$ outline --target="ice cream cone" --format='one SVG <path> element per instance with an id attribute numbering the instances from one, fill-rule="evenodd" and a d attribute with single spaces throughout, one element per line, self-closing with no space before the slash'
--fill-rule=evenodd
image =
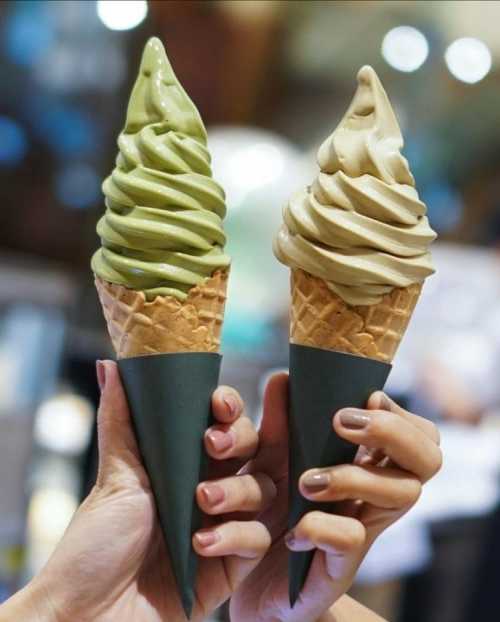
<path id="1" fill-rule="evenodd" d="M 290 484 L 289 527 L 293 528 L 310 510 L 336 511 L 332 503 L 321 506 L 305 500 L 299 492 L 299 478 L 308 469 L 329 467 L 353 462 L 358 448 L 338 436 L 332 426 L 332 415 L 344 408 L 365 408 L 371 393 L 383 389 L 400 342 L 406 330 L 426 278 L 434 272 L 429 247 L 436 236 L 429 224 L 424 203 L 420 200 L 408 162 L 402 154 L 403 140 L 392 106 L 374 70 L 366 65 L 358 73 L 358 85 L 354 98 L 339 125 L 318 149 L 319 172 L 313 183 L 292 196 L 283 211 L 283 224 L 274 241 L 275 256 L 291 269 L 289 426 L 290 430 Z M 295 603 L 306 581 L 314 551 L 291 553 L 289 573 L 290 603 Z"/>
<path id="2" fill-rule="evenodd" d="M 185 616 L 189 620 L 195 600 L 197 558 L 192 546 L 192 535 L 202 527 L 202 516 L 196 502 L 196 486 L 208 477 L 208 462 L 203 443 L 204 433 L 212 423 L 211 397 L 218 383 L 221 361 L 219 352 L 230 260 L 224 249 L 226 241 L 223 225 L 226 209 L 224 190 L 213 178 L 205 128 L 199 112 L 177 79 L 160 40 L 152 37 L 145 46 L 137 78 L 130 97 L 124 128 L 118 138 L 118 154 L 115 167 L 103 184 L 106 208 L 97 225 L 101 245 L 93 255 L 91 264 L 99 297 L 114 348 L 142 459 L 150 480 L 160 523 Z"/>
<path id="3" fill-rule="evenodd" d="M 118 359 L 149 355 L 182 352 L 218 352 L 220 347 L 220 336 L 222 327 L 228 277 L 228 270 L 219 271 L 199 285 L 190 290 L 186 299 L 181 301 L 172 296 L 158 296 L 152 301 L 147 301 L 143 292 L 107 282 L 96 276 L 95 282 L 110 336 Z"/>
<path id="4" fill-rule="evenodd" d="M 293 269 L 291 275 L 292 302 L 290 312 L 290 343 L 314 347 L 366 357 L 388 363 L 392 361 L 407 327 L 423 286 L 418 283 L 405 288 L 396 288 L 382 298 L 381 302 L 371 305 L 351 306 L 331 290 L 323 280 L 298 269 Z"/>

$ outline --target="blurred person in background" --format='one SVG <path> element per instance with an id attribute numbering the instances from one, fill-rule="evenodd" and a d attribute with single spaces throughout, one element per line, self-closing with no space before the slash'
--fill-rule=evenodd
<path id="1" fill-rule="evenodd" d="M 222 523 L 212 522 L 193 536 L 193 546 L 201 558 L 193 620 L 203 620 L 219 605 L 231 596 L 232 619 L 239 622 L 299 621 L 375 622 L 381 618 L 345 596 L 361 561 L 374 539 L 418 500 L 422 485 L 437 472 L 441 463 L 438 434 L 434 425 L 403 410 L 382 393 L 373 394 L 366 410 L 345 409 L 336 414 L 332 424 L 340 436 L 361 446 L 356 464 L 305 472 L 300 480 L 301 493 L 310 500 L 343 502 L 342 514 L 332 515 L 317 511 L 306 514 L 291 532 L 286 533 L 287 497 L 287 374 L 275 374 L 269 382 L 264 399 L 264 416 L 259 435 L 244 413 L 244 405 L 238 393 L 229 387 L 218 387 L 211 400 L 216 422 L 205 435 L 205 447 L 212 459 L 212 475 L 219 478 L 199 485 L 197 492 L 198 506 L 211 517 L 237 516 L 243 511 L 254 520 L 229 519 Z M 66 533 L 43 571 L 23 590 L 0 607 L 0 620 L 31 622 L 116 620 L 150 622 L 184 620 L 157 520 L 149 482 L 141 462 L 116 365 L 110 361 L 98 362 L 98 378 L 102 393 L 99 415 L 100 464 L 96 486 L 74 517 Z M 298 551 L 318 549 L 307 583 L 293 610 L 289 607 L 286 550 Z"/>

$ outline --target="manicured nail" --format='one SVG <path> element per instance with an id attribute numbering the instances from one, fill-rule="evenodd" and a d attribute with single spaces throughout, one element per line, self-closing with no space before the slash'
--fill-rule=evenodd
<path id="1" fill-rule="evenodd" d="M 237 415 L 239 411 L 239 404 L 235 396 L 229 393 L 223 395 L 223 400 L 227 407 L 228 408 L 231 419 L 234 419 Z"/>
<path id="2" fill-rule="evenodd" d="M 207 435 L 212 445 L 215 452 L 220 453 L 224 452 L 228 450 L 232 447 L 234 441 L 233 437 L 230 433 L 226 433 L 219 430 L 212 430 Z"/>
<path id="3" fill-rule="evenodd" d="M 287 547 L 292 549 L 296 541 L 294 532 L 295 531 L 291 530 L 284 536 L 284 540 Z"/>
<path id="4" fill-rule="evenodd" d="M 215 544 L 219 539 L 219 534 L 215 531 L 209 531 L 199 532 L 194 535 L 198 543 L 201 547 L 206 548 Z"/>
<path id="5" fill-rule="evenodd" d="M 96 363 L 96 367 L 97 379 L 100 391 L 103 392 L 105 386 L 106 378 L 106 370 L 103 361 L 99 360 Z"/>
<path id="6" fill-rule="evenodd" d="M 312 493 L 316 493 L 321 491 L 327 489 L 330 481 L 330 476 L 328 472 L 318 472 L 307 475 L 303 480 L 302 485 L 306 491 Z"/>
<path id="7" fill-rule="evenodd" d="M 213 507 L 217 505 L 223 501 L 225 497 L 225 493 L 223 488 L 216 484 L 207 484 L 202 487 L 202 493 L 208 506 Z"/>
<path id="8" fill-rule="evenodd" d="M 354 409 L 343 409 L 340 413 L 340 421 L 343 426 L 348 429 L 355 430 L 359 430 L 365 428 L 369 424 L 370 420 L 370 416 L 363 411 L 358 410 Z"/>

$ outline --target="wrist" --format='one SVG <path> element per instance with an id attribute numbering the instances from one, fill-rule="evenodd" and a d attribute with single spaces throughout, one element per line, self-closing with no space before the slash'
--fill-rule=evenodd
<path id="1" fill-rule="evenodd" d="M 31 583 L 15 594 L 8 600 L 0 606 L 0 622 L 11 622 L 14 620 L 21 620 L 24 622 L 59 622 L 48 592 L 42 582 L 35 578 Z"/>
<path id="2" fill-rule="evenodd" d="M 317 622 L 345 622 L 351 619 L 350 615 L 346 615 L 346 606 L 347 597 L 343 595 L 325 612 L 321 615 Z"/>
<path id="3" fill-rule="evenodd" d="M 334 611 L 334 607 L 331 607 L 330 609 L 323 614 L 322 614 L 320 618 L 318 618 L 317 622 L 339 622 L 336 617 Z"/>

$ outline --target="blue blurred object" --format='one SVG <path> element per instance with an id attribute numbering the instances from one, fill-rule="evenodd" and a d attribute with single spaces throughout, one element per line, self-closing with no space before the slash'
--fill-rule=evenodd
<path id="1" fill-rule="evenodd" d="M 5 52 L 9 59 L 16 64 L 24 66 L 30 66 L 48 49 L 54 40 L 54 29 L 47 3 L 38 1 L 11 2 L 11 8 L 4 25 L 4 32 L 3 39 Z"/>
<path id="2" fill-rule="evenodd" d="M 28 150 L 28 141 L 24 129 L 15 120 L 5 116 L 0 116 L 0 165 L 14 166 L 21 162 Z"/>
<path id="3" fill-rule="evenodd" d="M 45 141 L 61 156 L 73 155 L 77 153 L 81 154 L 85 154 L 91 151 L 94 144 L 93 128 L 90 123 L 80 111 L 60 105 L 40 111 L 39 122 L 39 129 L 42 134 Z"/>
<path id="4" fill-rule="evenodd" d="M 39 138 L 61 157 L 76 156 L 83 156 L 94 153 L 97 143 L 96 127 L 87 114 L 78 107 L 63 103 L 60 99 L 39 95 L 26 101 L 24 115 L 32 124 L 32 128 Z"/>
<path id="5" fill-rule="evenodd" d="M 464 210 L 464 206 L 462 197 L 458 190 L 453 187 L 446 181 L 437 181 L 425 187 L 421 195 L 422 200 L 426 203 L 428 210 L 428 214 L 431 225 L 438 233 L 443 233 L 451 230 L 458 225 L 461 220 Z"/>
<path id="6" fill-rule="evenodd" d="M 98 175 L 94 168 L 87 164 L 83 163 L 76 163 L 68 165 L 58 173 L 55 182 L 55 193 L 60 202 L 69 207 L 81 209 L 91 206 L 100 199 L 100 180 Z"/>
<path id="7" fill-rule="evenodd" d="M 224 320 L 222 342 L 223 340 L 225 350 L 229 350 L 243 354 L 251 353 L 255 357 L 259 352 L 269 350 L 269 344 L 275 336 L 274 327 L 266 320 L 256 318 L 253 313 L 245 314 L 240 311 L 227 312 Z"/>

